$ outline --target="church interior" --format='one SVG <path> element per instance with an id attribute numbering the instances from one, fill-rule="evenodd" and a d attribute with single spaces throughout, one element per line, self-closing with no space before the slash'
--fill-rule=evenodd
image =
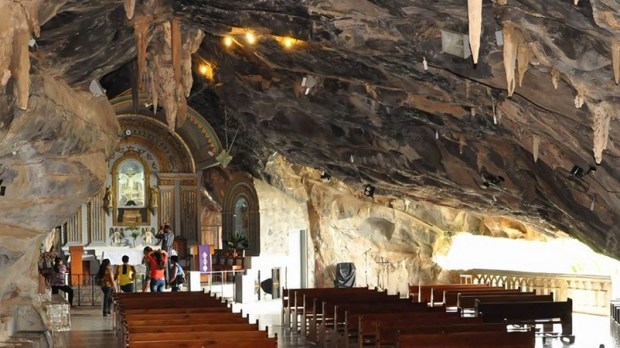
<path id="1" fill-rule="evenodd" d="M 440 302 L 449 307 L 451 293 L 485 285 L 485 291 L 518 289 L 537 301 L 551 295 L 550 312 L 569 302 L 575 317 L 551 316 L 557 335 L 544 336 L 536 317 L 510 337 L 543 346 L 619 346 L 620 296 L 620 150 L 616 111 L 620 79 L 620 4 L 610 0 L 368 0 L 247 0 L 243 1 L 203 0 L 1 0 L 0 9 L 0 233 L 0 342 L 17 347 L 82 346 L 53 333 L 91 324 L 109 331 L 99 339 L 107 345 L 139 347 L 151 341 L 129 341 L 128 314 L 117 310 L 112 319 L 100 318 L 101 292 L 93 279 L 105 258 L 117 267 L 125 254 L 137 268 L 136 288 L 145 283 L 144 247 L 162 248 L 158 233 L 168 224 L 174 233 L 174 252 L 187 276 L 182 302 L 204 290 L 257 318 L 268 305 L 269 341 L 246 342 L 248 347 L 345 346 L 335 319 L 333 331 L 299 314 L 293 302 L 317 289 L 349 288 L 323 295 L 335 302 L 362 296 L 365 302 L 381 301 Z M 58 256 L 68 265 L 67 282 L 76 295 L 74 305 L 55 302 L 45 276 Z M 427 346 L 413 333 L 399 336 L 400 347 L 484 347 L 477 344 L 452 346 L 433 335 Z M 579 325 L 602 326 L 604 336 L 588 341 Z M 131 309 L 133 299 L 115 294 L 115 307 Z M 49 316 L 54 310 L 72 312 L 72 324 Z M 492 302 L 481 302 L 483 319 L 491 317 Z M 175 343 L 159 341 L 150 347 L 176 347 Z M 354 287 L 373 293 L 351 295 Z"/>

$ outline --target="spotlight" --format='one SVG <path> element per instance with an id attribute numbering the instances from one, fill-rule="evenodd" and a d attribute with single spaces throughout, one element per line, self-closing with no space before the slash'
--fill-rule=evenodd
<path id="1" fill-rule="evenodd" d="M 256 40 L 256 39 L 255 35 L 251 32 L 247 32 L 246 35 L 246 42 L 251 45 L 255 44 Z"/>
<path id="2" fill-rule="evenodd" d="M 294 38 L 286 37 L 282 39 L 282 45 L 286 48 L 291 48 L 295 42 Z"/>
<path id="3" fill-rule="evenodd" d="M 574 165 L 570 172 L 570 176 L 572 176 L 576 178 L 582 178 L 589 174 L 594 174 L 596 171 L 596 167 L 592 166 L 589 167 L 587 171 L 586 171 L 578 165 Z"/>
<path id="4" fill-rule="evenodd" d="M 225 36 L 222 41 L 224 46 L 227 47 L 231 47 L 233 43 L 233 38 L 229 36 Z"/>
<path id="5" fill-rule="evenodd" d="M 320 177 L 323 182 L 329 182 L 331 178 L 331 175 L 324 171 L 324 173 L 323 171 Z"/>
<path id="6" fill-rule="evenodd" d="M 366 184 L 364 188 L 364 195 L 368 197 L 374 197 L 375 187 L 369 184 Z"/>
<path id="7" fill-rule="evenodd" d="M 206 62 L 200 64 L 198 69 L 199 73 L 205 77 L 206 79 L 211 80 L 214 78 L 214 71 L 213 67 L 210 63 Z"/>

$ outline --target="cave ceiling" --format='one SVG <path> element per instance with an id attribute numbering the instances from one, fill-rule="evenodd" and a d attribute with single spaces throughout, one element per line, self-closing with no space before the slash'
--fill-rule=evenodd
<path id="1" fill-rule="evenodd" d="M 40 10 L 42 26 L 32 65 L 52 71 L 74 86 L 87 86 L 92 79 L 100 79 L 111 98 L 131 87 L 132 63 L 137 54 L 133 23 L 148 9 L 152 23 L 180 18 L 183 28 L 199 28 L 205 35 L 192 61 L 207 61 L 215 66 L 214 80 L 206 80 L 194 72 L 193 87 L 186 103 L 203 115 L 216 130 L 223 143 L 238 131 L 233 148 L 231 167 L 262 177 L 265 162 L 276 151 L 292 162 L 316 168 L 361 189 L 367 183 L 377 186 L 376 195 L 406 197 L 484 214 L 511 216 L 542 228 L 563 230 L 610 256 L 620 257 L 619 200 L 620 196 L 617 109 L 619 87 L 614 80 L 614 66 L 620 75 L 619 2 L 608 0 L 580 0 L 577 5 L 568 0 L 482 0 L 482 22 L 478 63 L 442 51 L 442 32 L 469 33 L 468 6 L 465 0 L 294 0 L 224 0 L 136 1 L 134 19 L 127 20 L 123 2 L 115 1 L 72 1 L 44 1 Z M 257 32 L 258 43 L 249 46 L 240 36 L 230 48 L 222 46 L 222 36 L 244 27 Z M 288 36 L 298 39 L 292 49 L 284 49 L 272 36 Z M 306 92 L 304 79 L 316 83 Z M 584 173 L 570 174 L 576 164 Z M 585 175 L 591 165 L 596 171 Z"/>

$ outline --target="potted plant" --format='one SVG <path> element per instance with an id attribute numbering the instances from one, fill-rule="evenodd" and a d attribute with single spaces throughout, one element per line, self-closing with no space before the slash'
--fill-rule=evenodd
<path id="1" fill-rule="evenodd" d="M 244 234 L 237 232 L 236 232 L 228 239 L 226 243 L 228 248 L 233 249 L 235 252 L 236 255 L 240 250 L 248 249 L 248 242 L 247 238 Z"/>

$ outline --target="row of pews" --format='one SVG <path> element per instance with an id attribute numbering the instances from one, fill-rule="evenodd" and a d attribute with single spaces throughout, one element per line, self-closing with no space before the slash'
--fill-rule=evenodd
<path id="1" fill-rule="evenodd" d="M 500 347 L 522 348 L 535 346 L 536 325 L 542 324 L 543 330 L 551 335 L 553 324 L 561 324 L 562 331 L 558 336 L 573 343 L 572 326 L 572 301 L 554 301 L 553 294 L 544 295 L 483 285 L 450 285 L 410 286 L 411 298 L 401 298 L 401 296 L 366 288 L 285 289 L 282 301 L 282 325 L 323 347 L 386 347 Z"/>
<path id="2" fill-rule="evenodd" d="M 145 348 L 193 347 L 228 348 L 277 348 L 276 338 L 269 338 L 267 332 L 259 330 L 258 321 L 255 325 L 248 323 L 248 319 L 243 317 L 242 313 L 233 313 L 227 304 L 209 294 L 198 292 L 166 292 L 162 293 L 114 293 L 114 328 L 118 342 L 118 347 Z"/>

